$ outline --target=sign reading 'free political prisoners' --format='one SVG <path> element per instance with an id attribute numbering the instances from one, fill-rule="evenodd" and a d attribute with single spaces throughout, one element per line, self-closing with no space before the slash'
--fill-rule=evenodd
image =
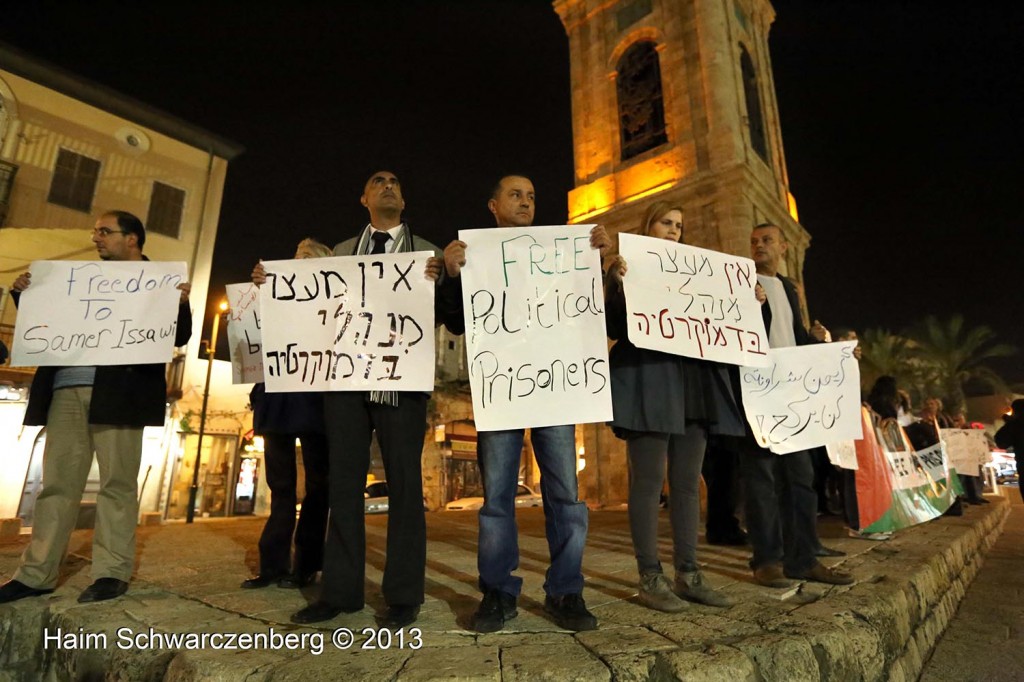
<path id="1" fill-rule="evenodd" d="M 753 291 L 757 281 L 754 263 L 749 259 L 658 239 L 628 234 L 619 234 L 620 253 L 627 263 L 628 271 L 624 279 L 624 291 L 627 307 L 629 341 L 638 347 L 684 356 L 737 365 L 760 366 L 767 364 L 766 354 L 769 348 L 760 306 Z"/>
<path id="2" fill-rule="evenodd" d="M 268 279 L 259 292 L 264 378 L 269 392 L 371 390 L 432 392 L 434 384 L 434 283 L 423 274 L 431 252 L 405 253 L 273 261 L 263 262 Z"/>
<path id="3" fill-rule="evenodd" d="M 612 415 L 600 256 L 589 244 L 591 225 L 497 228 L 459 231 L 459 239 L 466 243 L 467 264 L 461 269 L 467 354 L 476 428 L 485 431 L 607 421 Z"/>
<path id="4" fill-rule="evenodd" d="M 180 262 L 125 261 L 36 261 L 30 266 L 31 284 L 20 296 L 11 360 L 12 366 L 78 366 L 165 363 L 172 358 L 180 295 L 177 286 L 187 281 L 186 264 Z"/>
<path id="5" fill-rule="evenodd" d="M 264 382 L 262 359 L 261 323 L 259 305 L 259 289 L 254 283 L 250 283 L 229 284 L 225 287 L 229 305 L 229 312 L 227 318 L 227 329 L 232 369 L 232 384 Z"/>
<path id="6" fill-rule="evenodd" d="M 852 353 L 858 342 L 850 341 L 774 349 L 768 352 L 769 365 L 764 367 L 741 367 L 740 372 L 742 399 L 747 419 L 759 444 L 777 454 L 784 454 L 846 440 L 857 440 L 863 437 L 860 407 L 860 383 L 859 366 Z"/>

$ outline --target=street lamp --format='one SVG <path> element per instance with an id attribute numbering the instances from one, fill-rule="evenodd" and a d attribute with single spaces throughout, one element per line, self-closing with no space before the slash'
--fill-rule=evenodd
<path id="1" fill-rule="evenodd" d="M 208 363 L 201 414 L 197 448 L 187 511 L 186 523 L 192 523 L 194 519 L 194 511 L 198 488 L 198 478 L 201 460 L 202 446 L 205 430 L 205 425 L 212 369 L 218 335 L 220 318 L 228 308 L 227 300 L 222 300 L 218 306 L 218 310 L 214 318 L 211 339 L 201 341 L 205 346 Z"/>

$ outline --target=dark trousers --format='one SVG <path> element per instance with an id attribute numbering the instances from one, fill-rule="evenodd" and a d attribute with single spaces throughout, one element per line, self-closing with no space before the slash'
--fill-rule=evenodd
<path id="1" fill-rule="evenodd" d="M 750 565 L 754 569 L 770 564 L 782 563 L 787 573 L 802 573 L 816 564 L 815 551 L 818 543 L 816 523 L 817 497 L 814 487 L 814 472 L 810 455 L 806 450 L 779 456 L 757 446 L 754 440 L 744 440 L 740 453 L 740 465 L 745 487 L 745 517 L 753 555 Z"/>
<path id="2" fill-rule="evenodd" d="M 380 445 L 389 491 L 389 511 L 387 529 L 387 552 L 382 587 L 383 596 L 388 606 L 417 605 L 423 603 L 426 554 L 426 537 L 421 474 L 421 460 L 426 424 L 427 395 L 421 393 L 399 392 L 397 406 L 369 403 L 365 392 L 330 392 L 324 398 L 330 465 L 329 485 L 330 515 L 324 559 L 322 601 L 347 610 L 356 610 L 364 606 L 366 546 L 365 542 L 364 495 L 369 466 L 371 437 L 375 430 Z"/>
<path id="3" fill-rule="evenodd" d="M 709 440 L 702 467 L 702 474 L 707 487 L 707 501 L 706 534 L 712 536 L 728 536 L 737 534 L 741 531 L 739 521 L 736 515 L 740 494 L 738 456 L 734 449 L 723 446 L 716 437 L 712 436 Z"/>
<path id="4" fill-rule="evenodd" d="M 264 434 L 265 450 L 264 460 L 267 484 L 271 491 L 271 511 L 259 540 L 260 562 L 260 575 L 271 576 L 288 573 L 292 565 L 291 550 L 294 535 L 295 553 L 294 572 L 298 574 L 312 573 L 321 569 L 328 510 L 328 457 L 326 437 L 322 434 Z M 305 493 L 299 518 L 296 525 L 297 471 L 295 441 L 297 437 L 301 441 L 305 479 Z"/>
<path id="5" fill-rule="evenodd" d="M 859 513 L 859 508 L 856 489 L 856 470 L 841 469 L 842 483 L 844 516 L 848 527 L 853 530 L 860 530 Z"/>

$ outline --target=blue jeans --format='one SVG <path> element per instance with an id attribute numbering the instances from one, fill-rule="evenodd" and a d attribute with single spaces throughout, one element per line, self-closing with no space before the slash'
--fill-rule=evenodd
<path id="1" fill-rule="evenodd" d="M 575 426 L 567 425 L 531 429 L 531 440 L 541 472 L 541 489 L 551 564 L 546 573 L 544 592 L 554 597 L 581 592 L 583 587 L 581 567 L 588 526 L 588 511 L 584 502 L 579 501 L 575 451 Z M 480 576 L 479 583 L 482 591 L 498 590 L 513 596 L 519 596 L 523 579 L 512 575 L 519 565 L 518 532 L 515 517 L 515 498 L 525 430 L 518 430 L 480 432 L 478 436 L 479 452 L 478 460 L 483 480 L 485 501 L 479 513 L 478 565 Z"/>

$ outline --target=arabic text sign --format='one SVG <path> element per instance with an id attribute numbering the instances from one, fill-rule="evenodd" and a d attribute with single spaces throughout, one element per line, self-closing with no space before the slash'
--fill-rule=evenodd
<path id="1" fill-rule="evenodd" d="M 21 294 L 14 338 L 11 365 L 16 366 L 67 366 L 166 363 L 172 358 L 180 297 L 177 286 L 187 281 L 186 264 L 177 262 L 125 261 L 37 261 L 31 264 L 31 285 Z"/>
<path id="2" fill-rule="evenodd" d="M 856 341 L 818 344 L 770 350 L 768 356 L 771 363 L 765 367 L 741 367 L 740 372 L 743 403 L 747 419 L 759 444 L 778 454 L 784 454 L 845 440 L 857 440 L 863 437 L 860 415 L 860 379 L 858 363 L 852 356 Z"/>
<path id="3" fill-rule="evenodd" d="M 264 378 L 269 392 L 356 390 L 432 391 L 434 382 L 434 284 L 423 273 L 431 252 L 404 253 L 263 262 L 268 280 L 260 289 Z"/>
<path id="4" fill-rule="evenodd" d="M 748 259 L 659 239 L 620 233 L 620 252 L 628 265 L 624 286 L 629 324 L 629 340 L 638 347 L 730 364 L 760 366 L 767 363 L 766 354 L 769 347 L 760 306 L 753 291 L 757 281 L 754 263 Z"/>
<path id="5" fill-rule="evenodd" d="M 462 270 L 467 353 L 476 427 L 482 431 L 608 421 L 612 416 L 600 254 L 588 244 L 591 225 L 547 227 L 499 228 L 460 231 L 459 238 L 467 244 L 467 263 Z"/>
<path id="6" fill-rule="evenodd" d="M 264 382 L 261 346 L 261 326 L 259 304 L 259 287 L 251 283 L 227 284 L 226 289 L 229 305 L 229 312 L 227 316 L 227 332 L 230 350 L 232 369 L 232 384 Z"/>

